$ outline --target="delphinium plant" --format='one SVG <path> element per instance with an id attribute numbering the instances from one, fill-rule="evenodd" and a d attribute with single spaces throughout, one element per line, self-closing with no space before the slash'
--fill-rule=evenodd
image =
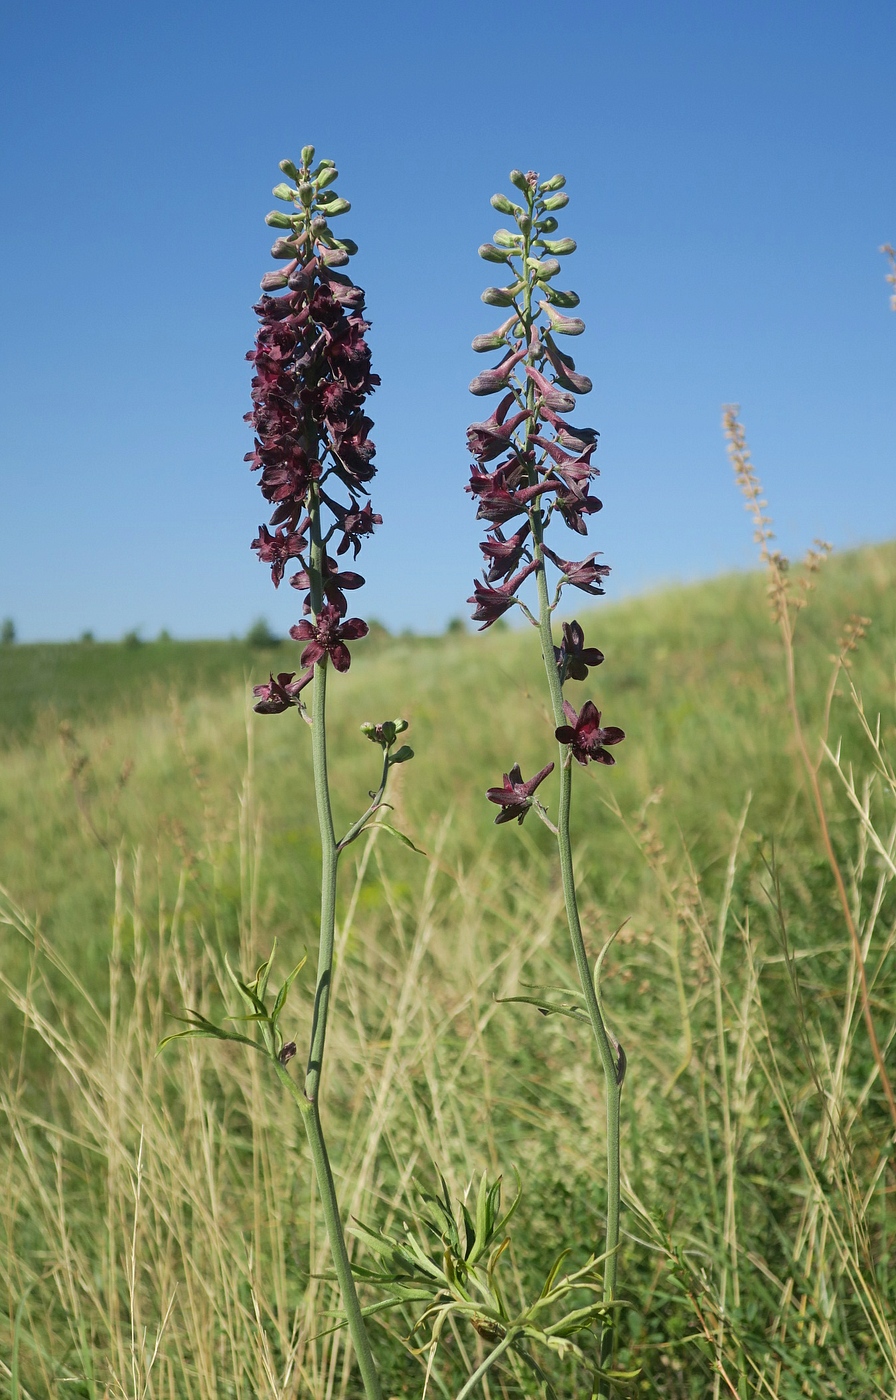
<path id="1" fill-rule="evenodd" d="M 273 953 L 250 981 L 231 974 L 248 1013 L 241 1020 L 255 1024 L 256 1036 L 240 1034 L 189 1012 L 190 1028 L 179 1035 L 242 1041 L 261 1052 L 298 1105 L 307 1132 L 335 1270 L 364 1388 L 368 1400 L 379 1400 L 381 1389 L 349 1258 L 321 1118 L 321 1090 L 332 988 L 338 863 L 341 853 L 383 812 L 390 769 L 414 756 L 410 747 L 395 744 L 407 725 L 403 719 L 362 725 L 362 731 L 382 752 L 379 784 L 364 812 L 339 839 L 334 824 L 327 770 L 326 698 L 329 672 L 346 673 L 351 663 L 349 644 L 367 635 L 367 623 L 348 613 L 348 595 L 363 586 L 364 579 L 344 564 L 357 558 L 362 542 L 382 521 L 369 500 L 368 486 L 376 471 L 365 401 L 380 380 L 371 371 L 364 292 L 341 270 L 358 249 L 351 239 L 336 237 L 329 224 L 351 206 L 331 188 L 339 175 L 331 159 L 316 160 L 313 146 L 303 148 L 299 165 L 285 159 L 279 166 L 286 177 L 272 192 L 287 208 L 267 214 L 267 223 L 279 231 L 271 253 L 281 266 L 263 277 L 255 348 L 246 357 L 253 363 L 252 410 L 246 417 L 255 430 L 255 446 L 245 459 L 258 471 L 261 493 L 273 509 L 269 525 L 261 525 L 252 546 L 279 587 L 288 568 L 296 566 L 289 582 L 300 593 L 303 616 L 289 631 L 302 648 L 297 671 L 283 671 L 254 689 L 259 714 L 297 713 L 310 725 L 315 795 L 322 851 L 320 934 L 309 1046 L 303 1083 L 294 1078 L 295 1041 L 285 1040 L 279 1025 L 296 967 L 275 994 L 268 992 Z"/>
<path id="2" fill-rule="evenodd" d="M 568 587 L 592 596 L 601 594 L 608 568 L 593 552 L 573 561 L 553 537 L 556 527 L 583 538 L 601 502 L 592 492 L 598 431 L 573 425 L 567 417 L 593 385 L 559 343 L 581 335 L 586 325 L 574 312 L 580 302 L 576 292 L 557 288 L 562 262 L 576 250 L 574 239 L 558 236 L 558 214 L 569 203 L 562 174 L 540 182 L 535 172 L 509 174 L 515 197 L 494 194 L 491 205 L 513 222 L 478 250 L 483 259 L 506 270 L 507 284 L 486 289 L 481 300 L 506 311 L 506 319 L 494 331 L 475 337 L 472 348 L 479 353 L 500 352 L 500 360 L 474 378 L 469 388 L 476 397 L 501 396 L 491 415 L 467 429 L 468 447 L 475 461 L 468 487 L 487 532 L 480 546 L 485 562 L 483 579 L 474 583 L 472 618 L 486 628 L 516 606 L 539 632 L 558 752 L 559 800 L 555 824 L 535 793 L 555 765 L 550 762 L 526 780 L 516 764 L 486 796 L 501 808 L 495 822 L 524 821 L 530 809 L 549 826 L 556 839 L 566 914 L 581 999 L 529 998 L 544 1011 L 571 1015 L 589 1022 L 602 1066 L 605 1092 L 607 1216 L 603 1271 L 604 1320 L 599 1354 L 604 1367 L 612 1355 L 612 1307 L 617 1295 L 617 1257 L 620 1223 L 620 1102 L 627 1059 L 607 1023 L 600 997 L 599 964 L 593 970 L 579 912 L 570 830 L 573 771 L 591 764 L 613 765 L 613 749 L 625 736 L 620 728 L 604 725 L 601 712 L 590 697 L 575 706 L 567 696 L 571 682 L 582 683 L 605 658 L 598 648 L 587 644 L 581 624 L 566 621 L 555 637 L 555 616 Z M 523 584 L 534 579 L 534 608 L 519 595 Z M 597 1394 L 608 1394 L 608 1379 L 597 1379 Z"/>

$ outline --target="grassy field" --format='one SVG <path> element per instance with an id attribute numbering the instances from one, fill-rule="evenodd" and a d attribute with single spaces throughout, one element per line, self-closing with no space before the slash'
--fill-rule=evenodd
<path id="1" fill-rule="evenodd" d="M 250 970 L 278 938 L 284 970 L 314 945 L 319 876 L 307 730 L 293 714 L 262 719 L 248 709 L 248 685 L 291 663 L 292 644 L 262 652 L 234 642 L 3 647 L 0 655 L 0 912 L 3 917 L 0 1260 L 8 1304 L 0 1316 L 0 1396 L 323 1398 L 358 1394 L 342 1332 L 327 1333 L 335 1298 L 302 1135 L 288 1104 L 236 1047 L 155 1048 L 184 1004 L 223 1015 L 224 955 Z M 619 1396 L 894 1397 L 896 1388 L 892 1127 L 859 1009 L 855 962 L 792 734 L 783 657 L 760 575 L 738 575 L 579 614 L 608 661 L 580 690 L 628 733 L 615 768 L 577 773 L 574 820 L 587 935 L 593 953 L 627 919 L 608 959 L 607 1013 L 629 1056 L 624 1103 L 625 1230 L 620 1361 L 640 1371 Z M 495 829 L 484 793 L 518 759 L 527 775 L 555 756 L 536 636 L 529 630 L 359 643 L 350 673 L 331 688 L 336 823 L 349 824 L 378 778 L 360 722 L 406 715 L 416 759 L 396 771 L 394 823 L 426 853 L 413 854 L 382 832 L 352 846 L 342 874 L 336 1018 L 324 1105 L 346 1213 L 396 1227 L 442 1171 L 458 1198 L 481 1173 L 520 1173 L 524 1192 L 506 1265 L 508 1289 L 529 1290 L 564 1246 L 579 1263 L 601 1238 L 601 1085 L 585 1027 L 498 1000 L 530 983 L 572 985 L 551 836 L 535 823 Z M 820 784 L 863 948 L 878 1036 L 887 1049 L 896 1027 L 895 785 L 885 757 L 896 717 L 896 544 L 831 559 L 798 622 L 799 710 L 814 753 L 832 664 L 851 616 L 872 622 L 836 687 Z M 391 1395 L 421 1395 L 428 1357 L 408 1315 L 385 1313 L 374 1331 Z M 486 1344 L 461 1330 L 442 1336 L 427 1393 L 453 1396 Z M 300 1046 L 308 1031 L 308 994 L 298 980 L 290 1027 Z M 563 1397 L 584 1393 L 572 1361 L 557 1357 L 556 1385 Z M 518 1394 L 512 1374 L 492 1373 L 491 1394 Z"/>

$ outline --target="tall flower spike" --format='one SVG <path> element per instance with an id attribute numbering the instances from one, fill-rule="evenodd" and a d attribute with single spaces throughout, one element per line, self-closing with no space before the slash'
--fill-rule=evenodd
<path id="1" fill-rule="evenodd" d="M 562 696 L 566 682 L 583 679 L 605 659 L 599 648 L 586 646 L 583 629 L 577 621 L 564 624 L 560 646 L 555 644 L 552 620 L 564 590 L 571 586 L 597 596 L 610 569 L 593 553 L 576 562 L 547 544 L 545 534 L 560 524 L 582 536 L 603 504 L 592 491 L 598 435 L 593 427 L 574 426 L 565 418 L 593 385 L 556 341 L 583 335 L 584 320 L 565 314 L 579 305 L 577 293 L 553 288 L 563 259 L 576 249 L 573 239 L 555 236 L 559 225 L 555 215 L 567 205 L 563 175 L 541 182 L 534 172 L 510 174 L 516 196 L 494 195 L 491 205 L 516 221 L 517 232 L 502 229 L 478 251 L 487 262 L 501 262 L 510 280 L 505 287 L 485 289 L 483 302 L 508 308 L 509 318 L 498 330 L 475 337 L 474 352 L 500 354 L 499 363 L 475 376 L 469 388 L 476 397 L 503 390 L 503 398 L 490 418 L 471 424 L 466 437 L 475 461 L 467 489 L 477 502 L 477 518 L 487 522 L 487 535 L 480 548 L 486 562 L 485 579 L 474 584 L 472 617 L 487 627 L 518 604 L 538 628 L 560 758 L 560 794 L 556 827 L 539 811 L 557 839 L 566 914 L 586 1014 L 602 1061 L 607 1121 L 607 1227 L 605 1247 L 592 1246 L 605 1260 L 602 1305 L 608 1309 L 597 1360 L 602 1369 L 612 1361 L 613 1316 L 620 1223 L 620 1096 L 626 1056 L 605 1021 L 578 910 L 570 825 L 573 762 L 613 765 L 611 749 L 625 737 L 621 729 L 602 725 L 600 712 L 589 699 L 578 713 Z M 501 808 L 497 822 L 522 821 L 534 801 L 533 792 L 551 765 L 525 783 L 517 766 L 504 776 L 504 787 L 489 789 L 487 798 Z M 519 592 L 531 574 L 538 606 L 529 607 Z M 606 1373 L 597 1380 L 596 1396 L 609 1400 Z M 515 533 L 505 535 L 502 528 L 513 520 Z"/>
<path id="2" fill-rule="evenodd" d="M 340 537 L 336 552 L 358 555 L 363 541 L 383 521 L 365 498 L 376 470 L 365 401 L 380 381 L 371 371 L 363 293 L 339 267 L 345 267 L 356 250 L 353 241 L 335 236 L 329 222 L 351 206 L 331 190 L 337 174 L 331 160 L 314 161 L 314 153 L 307 147 L 300 166 L 287 161 L 280 166 L 290 180 L 277 185 L 273 193 L 288 209 L 267 215 L 267 223 L 282 232 L 271 251 L 276 259 L 288 259 L 287 266 L 262 278 L 263 296 L 254 308 L 259 322 L 254 349 L 246 356 L 253 365 L 252 408 L 247 417 L 255 431 L 255 445 L 246 456 L 273 511 L 269 527 L 263 524 L 251 545 L 279 587 L 289 560 L 301 565 L 291 582 L 307 593 L 305 609 L 315 615 L 313 623 L 299 622 L 290 634 L 305 643 L 303 666 L 314 666 L 329 657 L 338 671 L 347 669 L 351 659 L 345 641 L 365 635 L 367 628 L 359 619 L 342 620 L 347 609 L 344 591 L 362 586 L 361 575 L 340 569 L 325 551 L 325 543 L 334 533 Z M 280 693 L 260 696 L 262 713 L 278 713 L 285 709 Z"/>

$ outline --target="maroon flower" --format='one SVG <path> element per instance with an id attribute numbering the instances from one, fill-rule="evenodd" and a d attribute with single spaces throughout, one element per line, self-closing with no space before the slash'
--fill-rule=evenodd
<path id="1" fill-rule="evenodd" d="M 282 581 L 287 560 L 301 556 L 307 542 L 304 534 L 308 524 L 306 519 L 301 530 L 288 532 L 280 527 L 273 536 L 264 524 L 259 527 L 259 533 L 250 547 L 257 551 L 259 560 L 270 564 L 272 577 L 275 587 Z"/>
<path id="2" fill-rule="evenodd" d="M 591 667 L 596 667 L 604 661 L 604 655 L 598 648 L 584 646 L 584 630 L 576 620 L 569 623 L 564 623 L 562 629 L 562 641 L 560 647 L 554 647 L 554 653 L 560 674 L 562 684 L 566 679 L 585 680 Z"/>
<path id="3" fill-rule="evenodd" d="M 527 355 L 527 346 L 522 346 L 515 351 L 509 351 L 502 361 L 498 365 L 475 376 L 469 386 L 469 390 L 473 395 L 484 396 L 498 392 L 506 387 L 513 369 Z"/>
<path id="4" fill-rule="evenodd" d="M 584 560 L 576 562 L 562 559 L 545 545 L 544 552 L 562 572 L 569 583 L 585 592 L 595 596 L 603 594 L 604 590 L 599 584 L 599 580 L 606 577 L 610 571 L 610 567 L 604 564 L 598 565 L 593 562 L 597 556 L 594 552 Z"/>
<path id="5" fill-rule="evenodd" d="M 526 374 L 536 385 L 544 407 L 555 412 L 569 412 L 575 407 L 575 399 L 569 394 L 562 391 L 552 384 L 537 370 L 532 366 L 526 366 Z"/>
<path id="6" fill-rule="evenodd" d="M 361 588 L 366 580 L 360 575 L 351 571 L 340 572 L 339 565 L 328 555 L 324 555 L 322 568 L 324 593 L 329 603 L 333 605 L 342 617 L 347 612 L 347 601 L 342 590 L 352 591 Z M 290 579 L 291 586 L 298 589 L 310 590 L 310 577 L 308 571 L 303 569 Z M 307 614 L 310 610 L 310 591 L 304 601 L 304 610 Z"/>
<path id="7" fill-rule="evenodd" d="M 591 760 L 610 766 L 615 765 L 615 760 L 605 746 L 617 744 L 625 738 L 624 730 L 614 727 L 601 727 L 601 714 L 590 700 L 585 702 L 579 715 L 568 702 L 564 701 L 563 710 L 569 723 L 556 728 L 555 736 L 559 742 L 570 746 L 574 758 L 584 767 Z"/>
<path id="8" fill-rule="evenodd" d="M 514 401 L 514 393 L 509 393 L 501 401 L 493 414 L 483 422 L 471 424 L 467 430 L 468 449 L 481 464 L 493 460 L 510 445 L 512 434 L 522 422 L 530 416 L 528 410 L 523 410 L 506 420 L 506 413 Z"/>
<path id="9" fill-rule="evenodd" d="M 345 553 L 351 544 L 353 551 L 353 557 L 357 558 L 361 545 L 361 537 L 372 534 L 375 527 L 382 524 L 382 516 L 373 512 L 370 502 L 359 508 L 355 501 L 352 508 L 337 514 L 338 526 L 343 532 L 343 538 L 337 550 L 337 556 Z"/>
<path id="10" fill-rule="evenodd" d="M 509 774 L 503 774 L 503 788 L 489 788 L 486 794 L 488 800 L 503 808 L 495 819 L 495 824 L 503 824 L 516 818 L 521 825 L 533 801 L 533 794 L 541 782 L 553 771 L 555 763 L 551 762 L 533 777 L 526 781 L 522 780 L 519 764 L 514 765 Z"/>
<path id="11" fill-rule="evenodd" d="M 257 712 L 263 714 L 275 714 L 282 713 L 293 705 L 299 705 L 298 697 L 301 691 L 313 678 L 313 669 L 309 668 L 295 681 L 295 673 L 281 673 L 275 678 L 271 673 L 269 682 L 254 687 L 253 693 L 258 699 L 254 707 Z"/>
<path id="12" fill-rule="evenodd" d="M 479 547 L 487 561 L 491 561 L 486 577 L 486 582 L 492 584 L 509 575 L 518 565 L 525 549 L 525 543 L 530 531 L 528 519 L 509 539 L 505 539 L 500 529 L 495 529 Z"/>
<path id="13" fill-rule="evenodd" d="M 521 584 L 538 566 L 535 561 L 531 561 L 514 576 L 497 588 L 490 587 L 487 582 L 474 580 L 474 593 L 467 601 L 476 605 L 474 611 L 471 615 L 472 620 L 483 623 L 481 630 L 485 630 L 516 603 L 515 592 Z"/>
<path id="14" fill-rule="evenodd" d="M 290 629 L 290 634 L 295 640 L 308 642 L 301 655 L 301 664 L 306 667 L 317 665 L 327 656 L 331 658 L 334 668 L 341 673 L 350 669 L 351 657 L 345 640 L 355 640 L 368 635 L 367 623 L 358 618 L 343 619 L 338 609 L 328 602 L 321 609 L 314 623 L 304 619 Z"/>

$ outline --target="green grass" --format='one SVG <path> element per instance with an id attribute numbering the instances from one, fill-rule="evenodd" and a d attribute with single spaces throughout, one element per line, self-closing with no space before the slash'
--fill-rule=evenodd
<path id="1" fill-rule="evenodd" d="M 318 868 L 307 730 L 295 716 L 254 717 L 246 695 L 267 670 L 296 666 L 292 644 L 260 653 L 236 642 L 12 647 L 0 649 L 0 879 L 15 906 L 3 940 L 4 1149 L 0 1244 L 9 1302 L 0 1323 L 0 1393 L 27 1395 L 278 1396 L 357 1394 L 340 1334 L 315 1340 L 333 1299 L 303 1144 L 288 1107 L 241 1056 L 204 1046 L 153 1052 L 184 1003 L 220 1011 L 224 951 L 247 968 L 279 938 L 285 964 L 314 942 Z M 738 575 L 578 614 L 608 661 L 577 693 L 628 732 L 614 769 L 576 773 L 575 827 L 588 942 L 593 950 L 627 918 L 610 958 L 605 1000 L 630 1062 L 624 1098 L 627 1193 L 622 1359 L 642 1368 L 632 1396 L 894 1396 L 893 1172 L 879 1161 L 889 1122 L 857 1007 L 849 944 L 793 747 L 780 648 L 758 575 Z M 359 724 L 405 714 L 417 758 L 397 771 L 394 823 L 427 852 L 416 857 L 384 836 L 354 846 L 343 873 L 336 1018 L 326 1106 L 345 1208 L 381 1224 L 403 1218 L 439 1166 L 458 1195 L 478 1172 L 520 1170 L 525 1184 L 507 1275 L 527 1289 L 565 1245 L 580 1262 L 601 1235 L 599 1073 L 575 1024 L 495 1001 L 527 982 L 571 984 L 551 836 L 535 823 L 495 829 L 484 793 L 518 759 L 526 776 L 554 756 L 536 634 L 528 630 L 358 644 L 350 673 L 331 688 L 336 823 L 348 826 L 376 781 L 376 755 Z M 896 1027 L 891 792 L 842 678 L 830 728 L 870 815 L 861 823 L 831 762 L 821 769 L 835 838 L 861 928 L 881 1041 Z M 837 639 L 851 614 L 873 619 L 850 674 L 885 742 L 892 738 L 896 616 L 896 545 L 836 557 L 825 568 L 798 629 L 801 704 L 808 734 L 817 732 Z M 409 1318 L 376 1333 L 392 1394 L 421 1394 L 423 1368 L 405 1347 Z M 429 1387 L 452 1395 L 484 1344 L 471 1332 L 442 1346 Z M 581 1394 L 581 1378 L 560 1358 L 559 1393 Z M 296 987 L 294 1020 L 300 1046 L 307 1029 L 307 995 Z M 493 1393 L 517 1394 L 511 1375 L 492 1380 Z M 15 1338 L 18 1393 L 8 1376 Z"/>

